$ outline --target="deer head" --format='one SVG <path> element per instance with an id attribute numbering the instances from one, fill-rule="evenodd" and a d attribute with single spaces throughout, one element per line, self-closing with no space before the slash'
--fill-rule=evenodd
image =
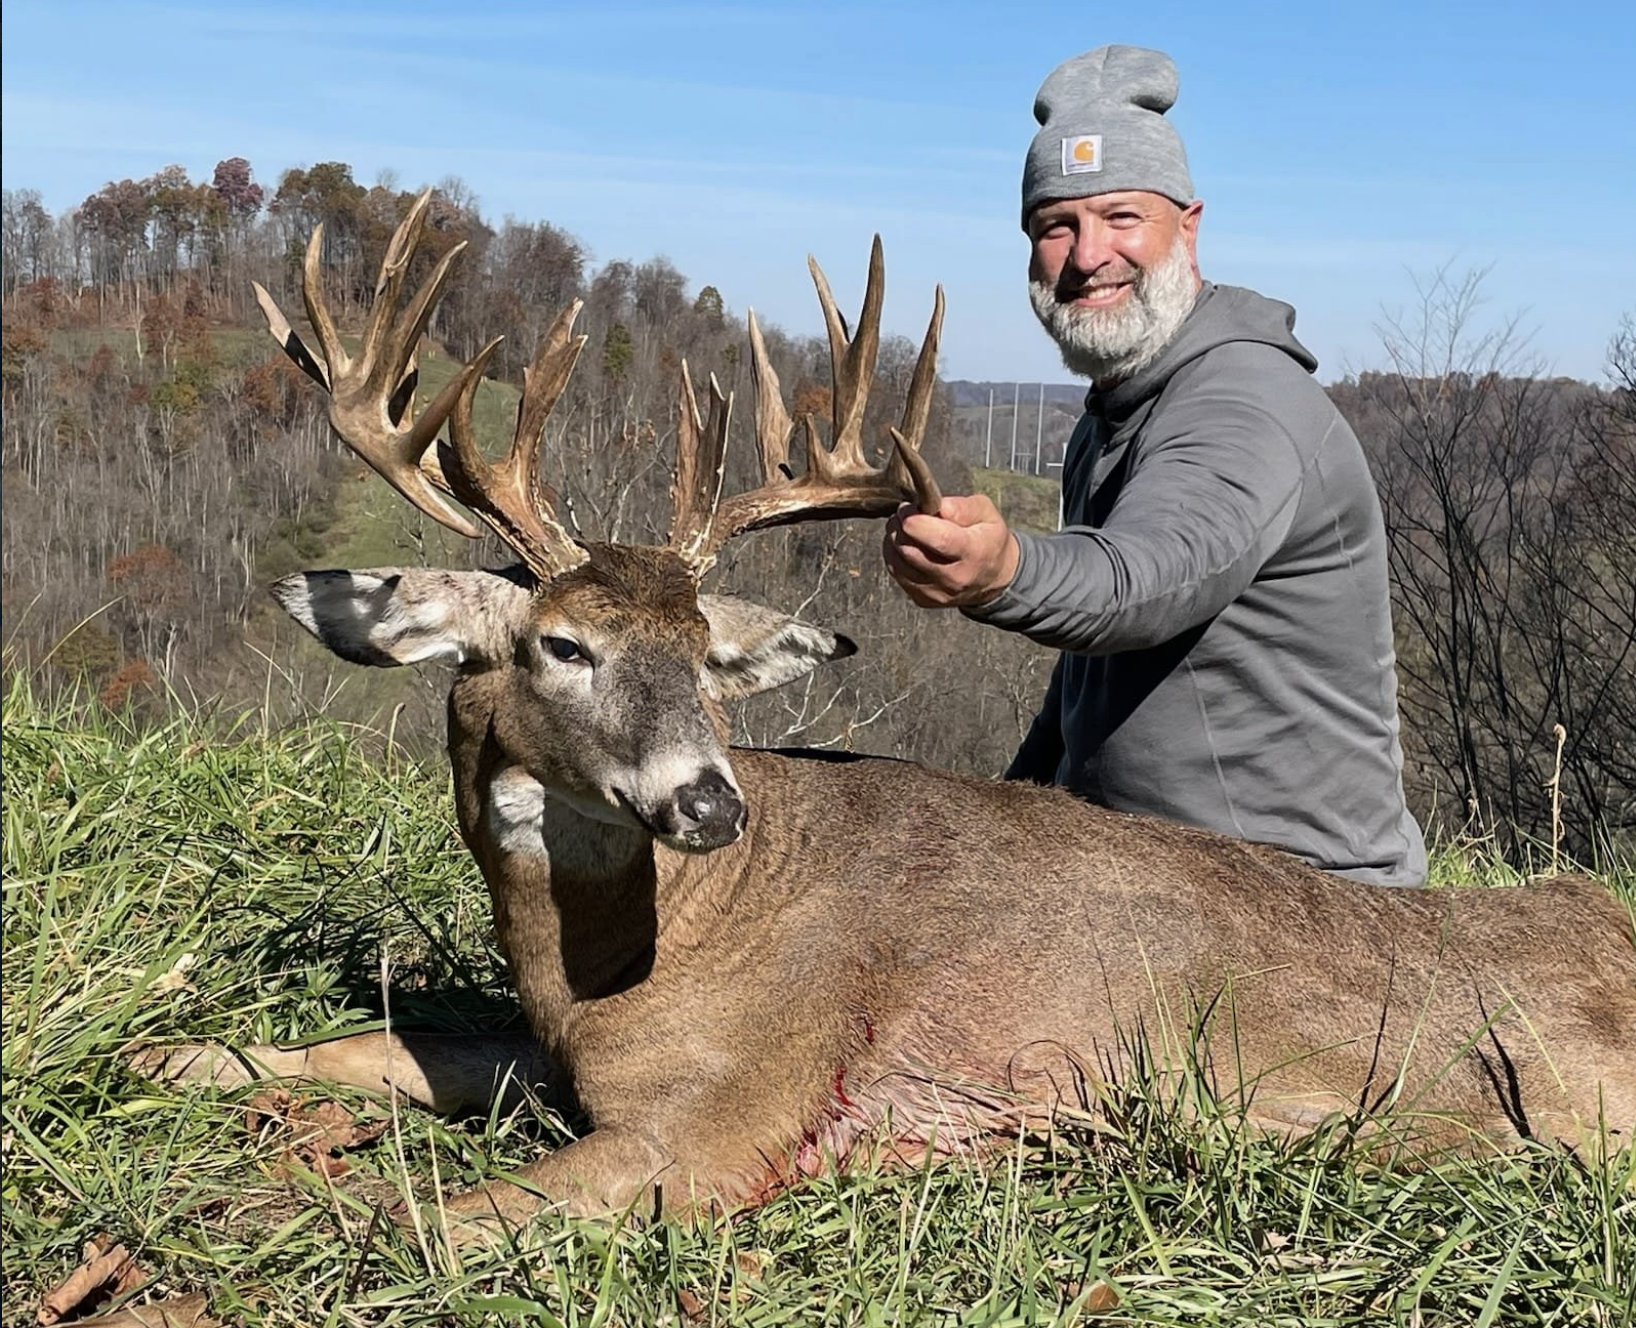
<path id="1" fill-rule="evenodd" d="M 889 459 L 877 467 L 864 454 L 862 421 L 877 350 L 884 274 L 877 236 L 858 333 L 849 338 L 821 270 L 811 263 L 830 337 L 834 378 L 833 442 L 826 448 L 806 418 L 807 467 L 797 476 L 789 462 L 792 422 L 752 313 L 750 321 L 763 485 L 723 499 L 721 488 L 733 401 L 710 379 L 708 416 L 701 414 L 686 366 L 682 365 L 671 531 L 665 546 L 578 541 L 558 522 L 556 494 L 537 472 L 545 425 L 586 340 L 571 333 L 579 304 L 561 311 L 526 372 L 512 448 L 502 462 L 487 462 L 477 445 L 471 414 L 475 391 L 497 340 L 484 347 L 418 417 L 413 415 L 417 344 L 462 245 L 447 253 L 421 290 L 399 309 L 405 273 L 425 222 L 429 191 L 412 208 L 389 244 L 360 351 L 347 354 L 321 296 L 318 228 L 307 249 L 303 294 L 322 355 L 310 352 L 261 286 L 255 291 L 274 335 L 291 359 L 330 393 L 329 419 L 342 440 L 426 515 L 469 537 L 482 531 L 450 498 L 493 530 L 522 560 L 501 573 L 400 569 L 308 572 L 284 578 L 271 588 L 277 602 L 330 649 L 352 662 L 381 667 L 452 659 L 466 676 L 483 675 L 492 697 L 491 733 L 503 756 L 584 817 L 642 829 L 677 850 L 706 851 L 737 839 L 748 815 L 727 756 L 724 702 L 770 689 L 856 650 L 846 638 L 743 600 L 698 593 L 724 542 L 747 531 L 800 521 L 889 514 L 906 499 L 934 512 L 942 500 L 919 452 L 931 401 L 943 297 L 939 294 Z"/>

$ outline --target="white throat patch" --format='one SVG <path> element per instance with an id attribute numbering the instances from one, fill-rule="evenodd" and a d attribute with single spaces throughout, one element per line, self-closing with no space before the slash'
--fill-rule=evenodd
<path id="1" fill-rule="evenodd" d="M 501 852 L 509 854 L 520 853 L 543 857 L 548 855 L 544 840 L 544 815 L 547 794 L 543 785 L 519 766 L 510 766 L 496 775 L 490 785 L 486 816 L 491 837 Z"/>

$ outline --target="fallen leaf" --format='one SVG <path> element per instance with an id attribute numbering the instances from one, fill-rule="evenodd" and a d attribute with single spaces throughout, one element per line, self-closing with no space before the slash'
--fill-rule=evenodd
<path id="1" fill-rule="evenodd" d="M 384 1114 L 360 1118 L 342 1104 L 327 1100 L 311 1105 L 285 1088 L 257 1093 L 246 1106 L 246 1126 L 252 1134 L 270 1136 L 281 1133 L 289 1135 L 276 1169 L 287 1174 L 301 1166 L 330 1179 L 338 1179 L 352 1169 L 343 1151 L 373 1142 L 385 1132 L 390 1120 Z"/>
<path id="2" fill-rule="evenodd" d="M 1091 1286 L 1083 1307 L 1089 1313 L 1100 1313 L 1116 1308 L 1120 1299 L 1119 1294 L 1113 1286 L 1104 1280 L 1099 1280 Z"/>
<path id="3" fill-rule="evenodd" d="M 683 1313 L 690 1322 L 697 1323 L 704 1321 L 707 1313 L 705 1305 L 701 1298 L 691 1291 L 680 1287 L 677 1292 L 678 1302 Z"/>
<path id="4" fill-rule="evenodd" d="M 74 1321 L 70 1328 L 223 1328 L 221 1321 L 208 1314 L 208 1299 L 205 1293 L 189 1293 L 139 1305 L 127 1306 L 110 1314 Z"/>
<path id="5" fill-rule="evenodd" d="M 85 1245 L 80 1266 L 61 1284 L 43 1297 L 36 1321 L 42 1325 L 55 1325 L 67 1315 L 94 1300 L 98 1301 L 135 1290 L 147 1280 L 124 1245 L 113 1243 L 110 1236 L 98 1235 Z"/>
<path id="6" fill-rule="evenodd" d="M 187 979 L 186 973 L 197 963 L 197 955 L 191 952 L 180 955 L 170 969 L 152 983 L 152 990 L 160 993 L 178 990 L 195 991 L 194 985 Z"/>

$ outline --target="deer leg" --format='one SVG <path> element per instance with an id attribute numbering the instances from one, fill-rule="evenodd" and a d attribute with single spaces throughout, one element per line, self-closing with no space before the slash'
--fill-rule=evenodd
<path id="1" fill-rule="evenodd" d="M 562 1079 L 535 1040 L 526 1034 L 462 1035 L 370 1032 L 291 1049 L 257 1045 L 238 1051 L 207 1044 L 142 1049 L 129 1062 L 135 1072 L 160 1082 L 210 1084 L 225 1088 L 269 1080 L 326 1081 L 381 1092 L 396 1090 L 418 1105 L 443 1113 L 487 1108 L 498 1099 L 504 1110 L 520 1104 L 531 1094 L 553 1110 L 571 1110 L 571 1100 Z"/>
<path id="2" fill-rule="evenodd" d="M 598 1129 L 571 1144 L 518 1169 L 515 1174 L 526 1186 L 498 1180 L 443 1199 L 441 1206 L 450 1238 L 458 1244 L 494 1244 L 538 1214 L 549 1210 L 580 1217 L 607 1216 L 631 1211 L 639 1217 L 651 1216 L 653 1187 L 676 1177 L 674 1162 L 652 1138 L 634 1129 L 612 1126 Z M 667 1209 L 679 1206 L 669 1193 L 663 1195 Z"/>

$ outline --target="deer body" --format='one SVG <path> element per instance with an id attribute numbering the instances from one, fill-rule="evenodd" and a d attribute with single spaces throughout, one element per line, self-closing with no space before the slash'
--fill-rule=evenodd
<path id="1" fill-rule="evenodd" d="M 631 1131 L 648 1143 L 634 1172 L 554 1167 L 595 1196 L 589 1208 L 622 1208 L 657 1180 L 671 1197 L 749 1198 L 884 1128 L 910 1157 L 1093 1100 L 1097 1083 L 1128 1068 L 1135 1033 L 1179 1069 L 1201 1007 L 1215 1005 L 1206 1036 L 1215 1086 L 1229 1102 L 1245 1094 L 1252 1121 L 1281 1131 L 1316 1127 L 1330 1113 L 1367 1110 L 1391 1098 L 1501 1141 L 1525 1134 L 1580 1142 L 1603 1114 L 1616 1129 L 1636 1125 L 1636 963 L 1617 904 L 1594 882 L 1566 882 L 1511 891 L 1386 892 L 1323 876 L 1274 853 L 1156 822 L 1102 811 L 1045 789 L 988 785 L 897 762 L 735 751 L 732 763 L 754 813 L 741 840 L 701 858 L 610 834 L 603 875 L 586 870 L 584 829 L 542 817 L 542 852 L 494 851 L 482 825 L 490 806 L 480 773 L 454 742 L 461 827 L 485 868 L 504 945 L 528 1019 L 596 1127 Z M 551 858 L 556 834 L 573 841 L 576 866 L 559 875 Z M 456 685 L 454 714 L 474 703 Z"/>
<path id="2" fill-rule="evenodd" d="M 1636 961 L 1629 910 L 1592 882 L 1566 882 L 1511 890 L 1389 891 L 1326 876 L 1281 854 L 1176 825 L 1095 809 L 1053 789 L 987 783 L 888 760 L 727 749 L 724 705 L 854 652 L 843 637 L 756 606 L 697 593 L 722 541 L 749 530 L 804 519 L 886 514 L 908 499 L 934 511 L 940 499 L 917 453 L 934 379 L 939 300 L 889 462 L 872 467 L 862 452 L 863 401 L 872 375 L 882 287 L 878 243 L 857 336 L 850 338 L 815 267 L 835 364 L 833 448 L 808 433 L 806 473 L 789 468 L 790 422 L 752 318 L 762 488 L 723 500 L 719 493 L 731 403 L 714 390 L 707 425 L 683 373 L 671 541 L 658 548 L 584 543 L 558 525 L 534 465 L 546 418 L 582 344 L 561 315 L 526 377 L 512 455 L 491 465 L 472 439 L 471 400 L 487 350 L 413 422 L 413 349 L 450 260 L 392 321 L 425 199 L 394 236 L 362 352 L 347 357 L 317 294 L 317 236 L 309 248 L 306 297 L 325 354 L 322 367 L 262 293 L 271 326 L 294 358 L 336 398 L 330 417 L 344 439 L 430 516 L 472 534 L 445 494 L 471 508 L 524 559 L 507 573 L 396 569 L 299 573 L 272 587 L 281 605 L 334 652 L 364 665 L 459 661 L 448 709 L 459 830 L 481 867 L 523 1011 L 551 1066 L 509 1042 L 501 1053 L 584 1109 L 591 1133 L 522 1171 L 529 1188 L 498 1182 L 446 1201 L 451 1218 L 481 1232 L 550 1204 L 595 1213 L 641 1205 L 657 1184 L 665 1205 L 749 1199 L 875 1140 L 910 1158 L 1044 1121 L 1141 1069 L 1198 1074 L 1254 1125 L 1299 1132 L 1338 1112 L 1365 1119 L 1394 1102 L 1453 1138 L 1580 1140 L 1605 1127 L 1622 1143 L 1636 1126 Z M 268 1070 L 398 1086 L 449 1107 L 491 1088 L 474 1048 L 379 1034 L 300 1052 L 251 1051 Z M 187 1053 L 180 1068 L 222 1079 L 221 1061 Z M 432 445 L 446 419 L 453 443 Z"/>

